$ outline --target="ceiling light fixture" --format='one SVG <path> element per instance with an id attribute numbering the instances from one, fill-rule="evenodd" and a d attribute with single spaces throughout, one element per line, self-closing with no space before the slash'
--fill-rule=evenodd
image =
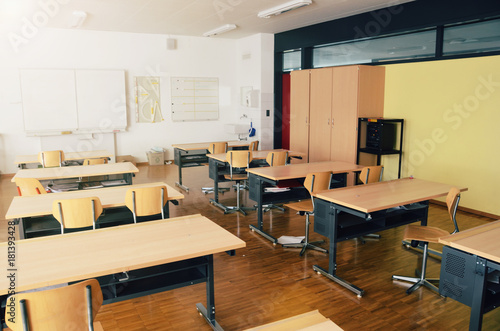
<path id="1" fill-rule="evenodd" d="M 224 25 L 219 27 L 204 33 L 203 32 L 203 36 L 208 37 L 216 35 L 230 31 L 235 29 L 238 27 L 234 24 L 226 24 Z"/>
<path id="2" fill-rule="evenodd" d="M 73 11 L 70 22 L 70 27 L 73 28 L 78 28 L 82 26 L 87 17 L 87 13 L 83 11 Z"/>
<path id="3" fill-rule="evenodd" d="M 258 17 L 263 18 L 269 18 L 272 16 L 276 16 L 289 11 L 292 10 L 300 8 L 312 4 L 312 0 L 293 0 L 271 8 L 266 10 L 264 10 L 258 13 Z"/>

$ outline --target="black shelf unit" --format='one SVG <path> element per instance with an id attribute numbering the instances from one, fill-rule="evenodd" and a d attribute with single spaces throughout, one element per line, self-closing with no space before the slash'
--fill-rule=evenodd
<path id="1" fill-rule="evenodd" d="M 399 155 L 398 179 L 401 177 L 402 151 L 404 126 L 404 119 L 368 118 L 361 117 L 363 118 L 358 118 L 358 130 L 357 153 L 357 164 L 359 164 L 360 157 L 360 153 L 372 154 L 377 156 L 377 165 L 381 165 L 381 155 Z"/>

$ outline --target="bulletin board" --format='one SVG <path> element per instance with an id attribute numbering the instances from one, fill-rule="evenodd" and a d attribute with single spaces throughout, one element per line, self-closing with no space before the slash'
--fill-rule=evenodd
<path id="1" fill-rule="evenodd" d="M 219 117 L 219 89 L 218 78 L 208 77 L 171 77 L 171 87 L 172 121 L 188 121 L 217 120 Z"/>
<path id="2" fill-rule="evenodd" d="M 68 133 L 113 132 L 124 130 L 127 125 L 125 82 L 125 72 L 121 70 L 94 70 L 72 69 L 20 69 L 20 76 L 23 108 L 24 128 L 27 135 L 36 135 Z"/>

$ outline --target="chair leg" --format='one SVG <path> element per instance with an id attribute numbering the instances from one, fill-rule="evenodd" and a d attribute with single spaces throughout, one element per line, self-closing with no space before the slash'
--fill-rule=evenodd
<path id="1" fill-rule="evenodd" d="M 309 242 L 309 226 L 310 222 L 309 217 L 310 213 L 306 213 L 305 230 L 305 237 L 303 241 L 303 242 L 295 244 L 283 244 L 283 247 L 288 248 L 302 248 L 300 255 L 301 257 L 305 252 L 307 248 L 311 249 L 325 253 L 328 253 L 328 250 L 321 247 L 314 245 L 324 243 L 324 240 L 319 241 Z"/>
<path id="2" fill-rule="evenodd" d="M 244 211 L 247 210 L 255 210 L 255 208 L 251 207 L 245 207 L 240 205 L 240 190 L 241 186 L 239 181 L 237 181 L 236 184 L 237 206 L 228 206 L 226 207 L 229 213 L 230 212 L 235 212 L 239 211 L 240 212 L 245 216 L 248 214 Z"/>
<path id="3" fill-rule="evenodd" d="M 439 289 L 435 284 L 439 284 L 439 279 L 433 278 L 425 278 L 426 274 L 428 251 L 428 243 L 425 241 L 423 249 L 422 264 L 421 273 L 417 269 L 415 272 L 418 277 L 399 276 L 395 275 L 391 276 L 393 280 L 400 280 L 409 282 L 414 283 L 405 293 L 410 294 L 423 285 L 424 286 L 438 293 L 439 293 Z"/>

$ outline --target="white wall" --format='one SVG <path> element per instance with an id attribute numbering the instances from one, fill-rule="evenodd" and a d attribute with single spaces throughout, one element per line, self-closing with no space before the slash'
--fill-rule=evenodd
<path id="1" fill-rule="evenodd" d="M 272 132 L 268 132 L 269 120 L 272 128 L 272 107 L 273 55 L 273 35 L 256 35 L 245 39 L 249 41 L 198 37 L 168 36 L 177 39 L 177 50 L 166 50 L 166 35 L 106 32 L 75 30 L 40 29 L 36 35 L 18 46 L 17 52 L 5 38 L 0 38 L 0 113 L 2 117 L 0 124 L 0 172 L 13 173 L 17 170 L 13 162 L 16 155 L 36 154 L 46 145 L 47 138 L 27 137 L 24 132 L 18 68 L 39 68 L 124 69 L 126 73 L 126 83 L 128 122 L 127 132 L 112 134 L 95 134 L 93 138 L 83 140 L 62 136 L 50 138 L 50 145 L 58 145 L 64 150 L 108 149 L 110 145 L 116 144 L 115 155 L 133 155 L 140 162 L 146 162 L 146 151 L 155 145 L 168 149 L 168 158 L 173 159 L 171 144 L 220 140 L 231 140 L 238 137 L 224 132 L 224 124 L 238 122 L 242 113 L 240 103 L 240 87 L 249 84 L 262 91 L 258 109 L 244 109 L 252 119 L 262 146 L 272 148 Z M 198 77 L 218 77 L 220 90 L 219 120 L 198 122 L 171 122 L 170 103 L 170 78 L 175 76 Z M 156 124 L 135 122 L 135 108 L 133 90 L 133 76 L 150 76 L 160 76 L 161 108 L 165 121 Z M 262 111 L 265 107 L 271 110 L 270 118 L 263 118 Z M 241 54 L 251 52 L 250 62 L 241 58 Z M 261 125 L 267 125 L 265 130 L 261 130 Z"/>
<path id="2" fill-rule="evenodd" d="M 248 123 L 252 122 L 254 127 L 257 127 L 256 132 L 256 139 L 260 141 L 260 150 L 273 149 L 273 144 L 274 90 L 274 35 L 270 34 L 257 34 L 252 36 L 238 40 L 238 67 L 237 84 L 241 87 L 251 87 L 258 92 L 258 102 L 256 107 L 249 107 L 239 106 L 239 122 L 244 123 Z M 269 110 L 269 116 L 266 116 L 266 110 Z M 242 118 L 245 114 L 246 118 Z"/>

